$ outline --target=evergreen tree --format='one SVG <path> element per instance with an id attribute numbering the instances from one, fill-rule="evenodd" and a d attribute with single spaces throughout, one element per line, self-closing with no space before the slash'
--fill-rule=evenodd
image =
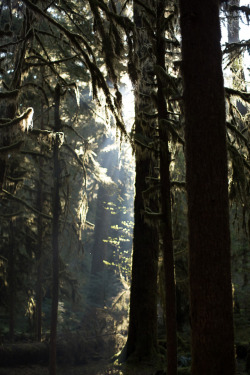
<path id="1" fill-rule="evenodd" d="M 171 154 L 169 148 L 169 135 L 167 129 L 167 121 L 170 116 L 167 107 L 164 90 L 168 96 L 167 89 L 158 74 L 157 81 L 157 104 L 159 124 L 160 152 L 160 174 L 161 196 L 161 209 L 162 217 L 160 230 L 161 234 L 163 251 L 163 259 L 165 282 L 166 335 L 167 357 L 167 373 L 173 375 L 177 375 L 177 336 L 176 311 L 175 273 L 172 222 L 171 191 L 170 165 L 171 161 Z M 156 49 L 157 67 L 165 72 L 165 32 L 166 18 L 165 20 L 166 1 L 161 0 L 157 2 L 157 16 Z M 169 16 L 172 17 L 172 12 Z"/>
<path id="2" fill-rule="evenodd" d="M 219 1 L 213 1 L 201 2 L 194 0 L 190 2 L 180 1 L 182 45 L 184 88 L 186 155 L 189 235 L 190 314 L 192 334 L 192 374 L 207 374 L 214 375 L 224 373 L 235 374 L 234 343 L 234 335 L 232 309 L 232 298 L 230 242 L 228 196 L 225 104 L 221 60 L 219 12 Z"/>
<path id="3" fill-rule="evenodd" d="M 135 155 L 136 172 L 135 181 L 134 220 L 132 271 L 130 306 L 128 339 L 126 346 L 126 357 L 138 361 L 149 361 L 155 358 L 157 350 L 157 281 L 158 259 L 158 236 L 156 228 L 150 223 L 146 210 L 149 214 L 158 211 L 155 198 L 150 198 L 147 208 L 142 195 L 148 187 L 154 185 L 158 179 L 154 168 L 157 164 L 153 161 L 158 157 L 154 153 L 155 151 L 150 144 L 156 128 L 156 121 L 154 117 L 155 107 L 152 99 L 155 84 L 154 77 L 154 68 L 155 60 L 152 39 L 152 31 L 155 27 L 154 8 L 152 2 L 148 1 L 144 5 L 134 2 L 134 20 L 136 29 L 134 69 L 139 73 L 135 83 L 135 133 L 134 138 L 136 146 Z M 150 181 L 149 185 L 146 180 Z"/>

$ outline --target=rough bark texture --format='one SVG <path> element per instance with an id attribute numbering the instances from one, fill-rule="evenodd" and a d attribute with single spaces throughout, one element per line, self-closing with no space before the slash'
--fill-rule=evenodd
<path id="1" fill-rule="evenodd" d="M 189 238 L 190 297 L 191 311 L 192 343 L 192 375 L 214 375 L 225 374 L 229 375 L 235 373 L 232 301 L 229 219 L 227 173 L 227 159 L 223 79 L 221 61 L 219 11 L 219 2 L 215 0 L 207 0 L 202 2 L 198 0 L 180 0 L 183 64 L 185 117 L 186 123 L 186 150 Z"/>
<path id="2" fill-rule="evenodd" d="M 165 278 L 165 297 L 166 315 L 167 359 L 167 375 L 177 375 L 177 336 L 176 313 L 176 298 L 175 283 L 174 264 L 173 245 L 172 222 L 171 197 L 170 167 L 171 157 L 168 145 L 169 139 L 168 132 L 165 125 L 160 121 L 168 118 L 168 114 L 163 84 L 158 77 L 157 82 L 158 92 L 157 97 L 159 124 L 160 148 L 160 170 L 161 192 L 162 221 L 161 226 L 161 233 L 163 245 L 163 258 Z M 164 16 L 166 5 L 166 0 L 158 0 L 157 5 L 157 23 L 156 44 L 157 48 L 156 52 L 157 60 L 157 64 L 165 70 L 165 37 Z"/>
<path id="3" fill-rule="evenodd" d="M 14 225 L 15 219 L 11 219 L 10 221 L 9 228 L 10 232 L 9 237 L 9 247 L 8 266 L 9 298 L 9 338 L 10 342 L 14 342 L 15 317 L 15 284 L 15 253 L 14 249 L 15 245 L 14 240 L 15 236 L 14 235 Z"/>
<path id="4" fill-rule="evenodd" d="M 58 133 L 61 129 L 61 124 L 59 111 L 60 107 L 60 87 L 61 86 L 57 85 L 55 91 L 55 129 L 56 135 L 54 147 L 53 151 L 54 167 L 53 176 L 54 180 L 53 197 L 53 211 L 52 234 L 52 257 L 53 255 L 52 264 L 52 299 L 51 318 L 50 341 L 50 360 L 49 371 L 50 375 L 56 375 L 56 348 L 57 326 L 58 307 L 59 287 L 59 227 L 60 205 L 60 197 L 59 193 L 60 181 L 60 173 L 59 150 L 59 137 L 60 137 Z"/>
<path id="5" fill-rule="evenodd" d="M 40 214 L 37 219 L 37 230 L 38 236 L 36 261 L 37 259 L 37 277 L 36 296 L 37 304 L 36 311 L 36 337 L 37 341 L 41 342 L 42 332 L 42 311 L 43 289 L 42 291 L 43 261 L 42 253 L 43 247 L 43 219 Z M 37 185 L 37 209 L 39 212 L 43 212 L 44 198 L 43 186 L 44 174 L 43 169 L 44 161 L 42 157 L 39 160 L 39 175 Z M 45 129 L 44 128 L 43 117 L 44 119 L 43 106 L 43 100 L 41 103 L 41 130 Z M 43 146 L 41 146 L 41 153 L 43 153 Z"/>
<path id="6" fill-rule="evenodd" d="M 145 147 L 139 145 L 136 149 L 136 178 L 135 182 L 134 223 L 133 262 L 131 292 L 130 306 L 129 327 L 127 346 L 127 357 L 133 356 L 135 360 L 142 361 L 149 361 L 153 359 L 156 353 L 157 343 L 157 278 L 158 256 L 158 240 L 156 230 L 145 219 L 143 192 L 148 186 L 146 179 L 152 176 L 153 167 L 152 158 L 152 153 Z M 151 136 L 151 131 L 150 126 L 154 126 L 153 122 L 146 117 L 145 112 L 150 113 L 154 113 L 154 105 L 151 98 L 154 88 L 154 69 L 153 52 L 150 35 L 150 31 L 145 21 L 146 16 L 143 8 L 135 3 L 134 6 L 134 19 L 137 31 L 136 53 L 138 60 L 139 74 L 135 89 L 135 134 L 143 139 Z M 145 1 L 145 5 L 151 5 L 151 1 Z M 148 17 L 147 22 L 152 22 Z"/>
<path id="7" fill-rule="evenodd" d="M 42 256 L 43 234 L 43 220 L 40 214 L 37 219 L 38 220 L 37 225 L 38 238 L 37 245 L 37 253 L 36 257 L 37 261 L 37 275 L 36 298 L 37 302 L 36 313 L 36 337 L 37 341 L 41 342 L 42 330 L 42 301 L 43 297 L 42 284 L 42 277 L 43 273 Z M 41 161 L 39 163 L 39 177 L 37 195 L 37 209 L 42 213 L 43 203 L 43 196 L 42 179 L 43 175 Z"/>
<path id="8" fill-rule="evenodd" d="M 227 24 L 228 36 L 228 43 L 235 43 L 239 42 L 239 12 L 233 11 L 231 12 L 229 12 L 228 25 Z M 230 6 L 235 6 L 239 7 L 240 5 L 240 0 L 230 0 L 229 2 Z"/>

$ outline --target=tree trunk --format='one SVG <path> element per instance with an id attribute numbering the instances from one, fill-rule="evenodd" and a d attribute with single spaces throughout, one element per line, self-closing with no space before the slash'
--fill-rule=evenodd
<path id="1" fill-rule="evenodd" d="M 37 276 L 36 299 L 36 337 L 37 341 L 41 342 L 42 332 L 42 303 L 43 297 L 42 286 L 43 264 L 42 250 L 43 248 L 43 220 L 42 215 L 38 215 L 37 220 L 37 234 L 38 232 L 37 241 L 37 253 L 36 257 L 37 263 Z M 37 208 L 39 212 L 43 212 L 43 187 L 44 173 L 43 171 L 44 161 L 42 157 L 39 160 L 39 171 L 37 187 Z M 44 114 L 43 109 L 44 104 L 42 99 L 41 106 L 41 130 L 45 129 L 44 128 L 43 119 Z M 41 155 L 43 152 L 43 146 L 41 146 Z"/>
<path id="2" fill-rule="evenodd" d="M 132 275 L 130 305 L 129 325 L 128 338 L 126 347 L 127 351 L 127 356 L 139 361 L 149 361 L 154 358 L 157 350 L 157 281 L 158 259 L 158 239 L 157 230 L 146 220 L 143 193 L 149 186 L 146 180 L 150 180 L 154 172 L 154 168 L 152 160 L 152 151 L 149 151 L 147 147 L 137 144 L 135 153 L 136 163 L 135 191 L 134 210 L 134 232 L 132 266 Z M 137 34 L 136 49 L 135 53 L 138 58 L 138 64 L 139 72 L 135 90 L 135 136 L 141 136 L 143 140 L 151 137 L 155 123 L 147 117 L 146 113 L 151 114 L 155 113 L 155 107 L 152 100 L 152 96 L 154 89 L 154 64 L 153 49 L 150 32 L 147 22 L 153 21 L 144 14 L 143 7 L 134 3 L 134 20 L 137 30 Z M 151 1 L 145 1 L 145 5 L 150 6 Z"/>
<path id="3" fill-rule="evenodd" d="M 43 297 L 42 288 L 42 275 L 43 271 L 42 262 L 42 255 L 43 233 L 43 220 L 40 214 L 37 219 L 38 220 L 37 227 L 38 236 L 37 237 L 37 253 L 36 257 L 37 263 L 37 276 L 36 299 L 36 337 L 37 341 L 41 342 L 42 328 L 42 301 Z M 41 166 L 42 161 L 40 159 L 39 168 L 39 179 L 38 184 L 37 203 L 37 207 L 38 211 L 42 212 L 43 204 L 43 197 L 42 180 L 43 176 L 42 169 L 42 164 Z"/>
<path id="4" fill-rule="evenodd" d="M 60 205 L 60 197 L 59 193 L 60 181 L 60 172 L 59 149 L 60 136 L 61 124 L 59 111 L 60 107 L 60 87 L 58 83 L 55 90 L 55 113 L 54 118 L 55 124 L 55 128 L 54 128 L 56 135 L 53 151 L 54 169 L 54 177 L 53 200 L 53 211 L 52 234 L 52 250 L 53 254 L 52 265 L 52 301 L 51 318 L 50 341 L 50 358 L 49 371 L 50 375 L 56 375 L 56 348 L 57 326 L 58 307 L 59 289 L 59 227 Z"/>
<path id="5" fill-rule="evenodd" d="M 227 28 L 228 34 L 228 43 L 238 43 L 239 41 L 239 15 L 237 11 L 232 11 L 234 12 L 229 12 Z M 229 3 L 230 6 L 235 6 L 239 7 L 240 5 L 240 0 L 230 0 Z"/>
<path id="6" fill-rule="evenodd" d="M 157 77 L 157 87 L 158 89 L 157 98 L 159 125 L 160 147 L 160 170 L 161 192 L 162 221 L 161 224 L 161 236 L 163 244 L 163 259 L 165 278 L 165 297 L 166 319 L 167 354 L 167 375 L 177 375 L 177 336 L 176 313 L 176 298 L 175 283 L 174 262 L 173 245 L 172 222 L 170 179 L 170 170 L 171 154 L 168 145 L 169 140 L 168 131 L 161 120 L 168 118 L 168 114 L 163 84 L 161 80 Z M 158 0 L 157 7 L 157 25 L 156 42 L 157 48 L 156 50 L 157 64 L 165 70 L 165 26 L 164 22 L 165 16 L 166 0 Z"/>
<path id="7" fill-rule="evenodd" d="M 8 267 L 8 272 L 9 294 L 9 338 L 10 342 L 14 342 L 14 338 L 15 316 L 15 312 L 14 314 L 15 308 L 15 275 L 15 258 L 14 245 L 15 247 L 14 238 L 15 238 L 14 233 L 14 220 L 16 219 L 11 219 L 9 227 L 9 246 Z"/>
<path id="8" fill-rule="evenodd" d="M 190 314 L 192 333 L 192 375 L 205 375 L 234 374 L 235 372 L 231 274 L 229 217 L 227 169 L 227 158 L 223 77 L 221 65 L 220 30 L 219 15 L 219 1 L 180 0 L 183 62 L 185 123 L 188 208 L 189 240 Z"/>

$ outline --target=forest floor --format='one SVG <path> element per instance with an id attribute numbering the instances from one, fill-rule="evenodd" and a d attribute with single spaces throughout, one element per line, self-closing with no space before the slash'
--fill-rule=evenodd
<path id="1" fill-rule="evenodd" d="M 128 366 L 116 366 L 113 364 L 101 361 L 102 362 L 98 362 L 92 363 L 82 366 L 58 366 L 57 373 L 59 375 L 154 375 L 157 371 L 155 368 L 147 366 L 136 367 Z M 0 375 L 48 375 L 49 373 L 47 366 L 30 365 L 32 366 L 25 366 L 0 368 Z M 237 370 L 236 375 L 249 375 L 245 370 L 245 361 L 241 360 L 237 362 Z M 190 374 L 189 369 L 180 369 L 179 374 L 187 375 Z"/>
<path id="2" fill-rule="evenodd" d="M 107 309 L 101 310 L 91 311 L 80 331 L 75 334 L 64 334 L 58 337 L 61 339 L 61 350 L 58 354 L 59 364 L 57 370 L 57 375 L 155 375 L 159 369 L 154 366 L 145 365 L 139 367 L 131 364 L 129 365 L 124 364 L 118 365 L 110 360 L 115 353 L 120 353 L 126 342 L 128 321 L 126 312 L 118 313 Z M 237 370 L 236 375 L 250 375 L 246 370 L 246 361 L 247 353 L 249 349 L 250 325 L 250 321 L 244 317 L 236 320 L 236 351 L 238 356 L 237 363 Z M 0 362 L 0 375 L 49 375 L 48 366 L 32 364 L 26 365 L 15 364 L 12 360 L 4 366 L 2 360 L 7 357 L 3 356 Z M 178 335 L 180 359 L 188 359 L 188 363 L 184 366 L 190 365 L 189 344 L 189 329 L 185 330 Z M 190 375 L 190 367 L 178 367 L 178 375 Z M 28 360 L 32 355 L 32 350 L 30 346 L 35 348 L 34 343 L 24 343 L 23 346 L 28 346 Z M 164 372 L 159 371 L 158 374 L 164 374 Z M 85 363 L 81 365 L 77 365 L 77 363 Z"/>
<path id="3" fill-rule="evenodd" d="M 151 367 L 132 368 L 128 369 L 124 367 L 117 367 L 112 364 L 110 364 L 103 362 L 94 363 L 82 366 L 58 366 L 57 371 L 58 375 L 151 375 L 155 374 L 156 370 Z M 21 366 L 13 368 L 0 368 L 0 375 L 48 375 L 49 372 L 47 367 L 43 366 L 31 365 L 33 366 Z"/>

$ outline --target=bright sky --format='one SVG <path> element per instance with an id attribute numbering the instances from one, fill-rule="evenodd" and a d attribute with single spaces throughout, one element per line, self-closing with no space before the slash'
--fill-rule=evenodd
<path id="1" fill-rule="evenodd" d="M 250 24 L 247 24 L 247 22 L 246 18 L 243 14 L 240 20 L 240 40 L 249 40 L 250 38 Z M 248 90 L 249 92 L 250 84 L 250 70 L 249 72 L 250 64 L 250 56 L 247 50 L 244 54 L 244 58 L 243 62 L 244 64 L 245 78 L 247 82 Z M 222 45 L 226 43 L 228 39 L 227 34 L 227 25 L 222 23 Z M 244 0 L 240 0 L 240 6 L 249 6 L 249 5 L 248 1 Z"/>
<path id="2" fill-rule="evenodd" d="M 134 106 L 133 89 L 130 80 L 125 74 L 122 78 L 122 82 L 126 85 L 121 91 L 123 95 L 123 112 L 124 120 L 127 126 L 127 130 L 130 131 L 134 120 Z M 247 24 L 246 16 L 243 16 L 240 25 L 240 40 L 248 40 L 250 37 L 250 25 Z M 245 76 L 246 80 L 248 83 L 248 88 L 250 88 L 250 70 L 249 72 L 250 64 L 250 56 L 247 50 L 244 54 L 244 58 Z M 228 39 L 227 34 L 227 24 L 222 25 L 222 45 L 226 43 Z M 249 6 L 248 1 L 241 0 L 240 5 L 243 6 Z M 230 70 L 229 72 L 230 76 L 231 74 Z"/>

